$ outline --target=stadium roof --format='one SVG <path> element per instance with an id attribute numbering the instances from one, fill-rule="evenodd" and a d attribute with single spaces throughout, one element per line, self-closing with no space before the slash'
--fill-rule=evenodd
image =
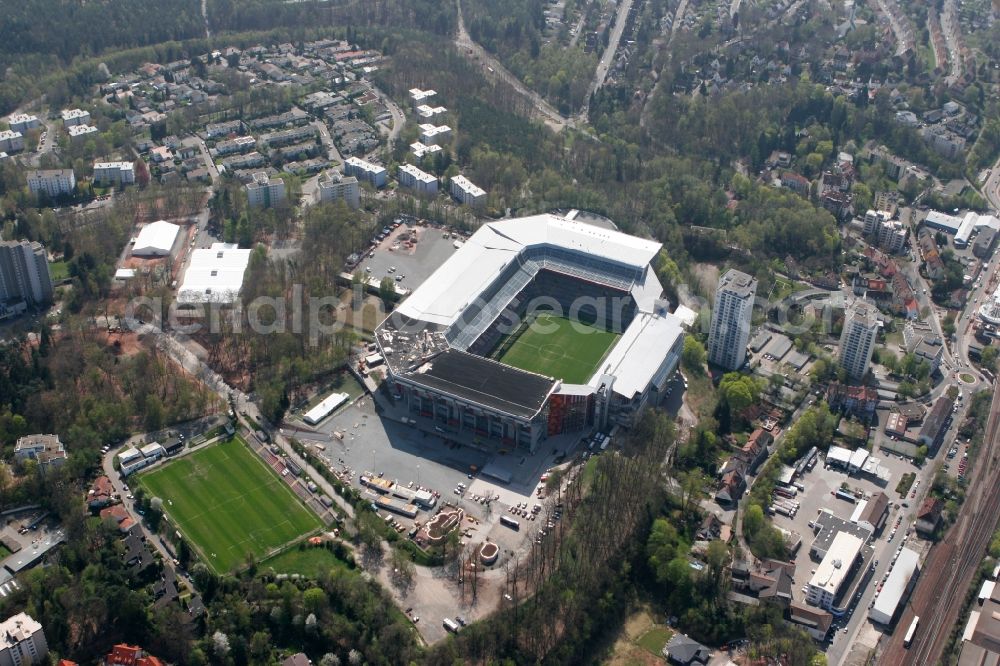
<path id="1" fill-rule="evenodd" d="M 616 379 L 611 390 L 630 399 L 637 393 L 641 392 L 652 382 L 663 382 L 667 377 L 654 377 L 659 364 L 652 360 L 665 358 L 678 339 L 683 333 L 681 320 L 675 316 L 639 312 L 612 350 L 591 383 L 598 382 L 601 374 L 613 375 Z"/>
<path id="2" fill-rule="evenodd" d="M 449 349 L 427 361 L 413 371 L 423 385 L 485 407 L 500 410 L 518 417 L 532 418 L 540 411 L 557 382 L 551 379 L 461 351 Z"/>
<path id="3" fill-rule="evenodd" d="M 237 300 L 252 250 L 238 248 L 237 244 L 215 243 L 208 249 L 196 249 L 191 254 L 191 259 L 178 292 L 177 300 L 181 303 L 202 303 L 206 302 L 231 303 Z"/>
<path id="4" fill-rule="evenodd" d="M 912 577 L 918 566 L 919 557 L 917 553 L 907 548 L 903 548 L 899 555 L 891 572 L 885 582 L 882 590 L 876 598 L 870 616 L 875 620 L 884 624 L 890 623 L 904 595 Z"/>
<path id="5" fill-rule="evenodd" d="M 829 549 L 811 579 L 809 584 L 823 589 L 835 596 L 849 573 L 864 544 L 862 539 L 846 532 L 839 532 L 835 537 Z"/>
<path id="6" fill-rule="evenodd" d="M 661 247 L 659 243 L 547 214 L 486 223 L 419 287 L 398 309 L 401 315 L 426 322 L 447 326 L 456 321 L 463 311 L 523 250 L 533 246 L 546 246 L 565 249 L 596 256 L 631 267 L 643 268 L 651 262 Z M 639 302 L 640 309 L 650 310 L 652 304 Z M 659 297 L 661 289 L 657 289 L 653 299 Z"/>
<path id="7" fill-rule="evenodd" d="M 170 254 L 180 228 L 178 225 L 161 220 L 146 225 L 140 232 L 133 246 L 132 254 L 139 256 L 164 256 Z"/>

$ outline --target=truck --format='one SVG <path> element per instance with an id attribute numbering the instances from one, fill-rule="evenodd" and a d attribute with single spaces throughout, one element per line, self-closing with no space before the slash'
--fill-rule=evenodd
<path id="1" fill-rule="evenodd" d="M 836 490 L 834 494 L 838 499 L 842 499 L 851 503 L 855 503 L 856 499 L 852 493 L 841 488 Z"/>

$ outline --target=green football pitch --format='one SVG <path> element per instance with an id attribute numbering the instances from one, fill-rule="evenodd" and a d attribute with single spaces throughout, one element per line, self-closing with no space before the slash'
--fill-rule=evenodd
<path id="1" fill-rule="evenodd" d="M 301 503 L 294 493 L 240 438 L 236 437 L 180 458 L 141 476 L 139 482 L 149 496 L 163 499 L 164 510 L 172 522 L 199 552 L 207 565 L 218 573 L 228 572 L 243 565 L 250 553 L 258 560 L 267 552 L 321 526 L 320 520 Z"/>
<path id="2" fill-rule="evenodd" d="M 495 356 L 500 362 L 517 368 L 560 379 L 570 384 L 583 384 L 589 380 L 620 335 L 562 317 L 543 313 L 537 315 L 530 324 L 500 344 Z"/>

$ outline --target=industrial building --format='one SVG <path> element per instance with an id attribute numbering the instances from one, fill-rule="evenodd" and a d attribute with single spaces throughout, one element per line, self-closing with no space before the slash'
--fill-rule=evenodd
<path id="1" fill-rule="evenodd" d="M 132 256 L 149 257 L 170 256 L 180 230 L 178 225 L 161 220 L 147 224 L 140 232 L 133 245 Z"/>
<path id="2" fill-rule="evenodd" d="M 839 532 L 835 537 L 829 549 L 807 585 L 806 598 L 808 604 L 828 610 L 834 609 L 835 602 L 839 598 L 842 586 L 852 572 L 864 545 L 864 540 L 847 532 Z"/>
<path id="3" fill-rule="evenodd" d="M 919 572 L 919 557 L 916 552 L 904 547 L 899 553 L 893 568 L 885 582 L 881 591 L 876 597 L 873 605 L 869 611 L 869 618 L 874 622 L 888 626 L 893 623 L 913 587 Z"/>
<path id="4" fill-rule="evenodd" d="M 242 287 L 244 275 L 252 253 L 251 249 L 239 249 L 236 244 L 214 243 L 210 249 L 196 249 L 191 253 L 190 262 L 177 293 L 177 301 L 182 304 L 203 303 L 231 304 L 237 300 Z"/>

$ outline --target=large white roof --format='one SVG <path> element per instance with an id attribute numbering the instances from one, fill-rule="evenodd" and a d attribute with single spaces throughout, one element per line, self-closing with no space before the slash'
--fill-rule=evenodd
<path id="1" fill-rule="evenodd" d="M 143 256 L 156 255 L 154 256 L 166 255 L 170 253 L 180 228 L 178 225 L 161 220 L 148 224 L 140 231 L 132 250 L 132 255 Z"/>
<path id="2" fill-rule="evenodd" d="M 196 249 L 191 254 L 191 259 L 178 292 L 177 300 L 181 303 L 202 303 L 206 302 L 231 303 L 237 300 L 252 250 L 238 248 L 237 244 L 215 243 L 208 249 Z"/>
<path id="3" fill-rule="evenodd" d="M 907 548 L 903 548 L 899 555 L 893 568 L 881 591 L 876 598 L 871 614 L 873 618 L 881 622 L 888 622 L 893 617 L 911 579 L 918 566 L 919 558 L 917 553 Z"/>
<path id="4" fill-rule="evenodd" d="M 637 393 L 642 392 L 654 379 L 660 368 L 656 360 L 666 358 L 673 346 L 683 334 L 681 319 L 668 313 L 659 314 L 639 312 L 601 365 L 591 382 L 592 386 L 597 383 L 601 374 L 608 374 L 615 377 L 612 391 L 630 399 Z"/>
<path id="5" fill-rule="evenodd" d="M 548 214 L 486 223 L 420 286 L 399 308 L 400 315 L 444 326 L 452 324 L 462 312 L 499 274 L 520 252 L 528 247 L 546 245 L 598 256 L 636 268 L 643 268 L 653 260 L 661 247 L 660 243 Z M 660 296 L 658 280 L 648 291 L 656 291 L 655 298 Z M 648 307 L 652 303 L 639 303 L 641 309 Z"/>
<path id="6" fill-rule="evenodd" d="M 820 588 L 835 596 L 851 569 L 855 560 L 864 544 L 860 538 L 846 532 L 840 532 L 835 537 L 827 553 L 811 578 L 810 584 Z"/>

